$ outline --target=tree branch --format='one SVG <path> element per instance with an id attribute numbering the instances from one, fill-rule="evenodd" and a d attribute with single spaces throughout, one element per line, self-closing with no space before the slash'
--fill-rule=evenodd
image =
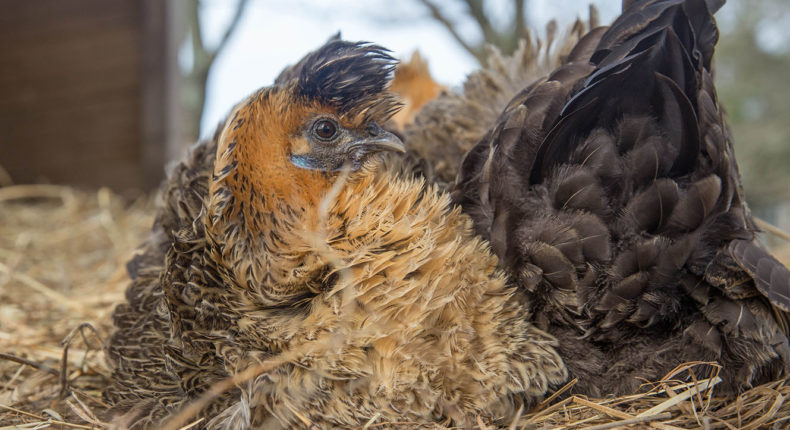
<path id="1" fill-rule="evenodd" d="M 186 14 L 188 21 L 187 27 L 190 34 L 189 35 L 191 39 L 192 49 L 195 54 L 195 62 L 197 62 L 197 56 L 206 52 L 203 42 L 202 32 L 199 17 L 199 2 L 196 0 L 186 2 Z"/>
<path id="2" fill-rule="evenodd" d="M 224 30 L 219 41 L 215 47 L 210 49 L 206 47 L 203 38 L 203 33 L 199 15 L 200 7 L 200 0 L 188 0 L 184 2 L 184 13 L 187 20 L 186 31 L 190 32 L 183 37 L 190 37 L 192 47 L 193 61 L 192 68 L 183 74 L 181 95 L 185 117 L 184 122 L 184 129 L 187 140 L 193 142 L 199 137 L 200 124 L 205 106 L 207 78 L 218 55 L 226 48 L 231 37 L 236 29 L 249 3 L 249 0 L 238 0 L 234 13 Z"/>
<path id="3" fill-rule="evenodd" d="M 471 46 L 468 42 L 461 37 L 454 25 L 441 11 L 434 3 L 429 0 L 419 0 L 424 6 L 428 8 L 433 18 L 444 26 L 458 43 L 468 52 L 472 55 L 483 65 L 484 58 L 481 50 Z"/>
<path id="4" fill-rule="evenodd" d="M 483 0 L 465 0 L 471 16 L 473 17 L 480 27 L 483 33 L 484 39 L 486 42 L 497 45 L 499 36 L 497 32 L 493 27 L 490 21 L 486 15 L 483 6 Z"/>
<path id="5" fill-rule="evenodd" d="M 210 54 L 212 60 L 224 49 L 233 33 L 238 26 L 238 24 L 249 2 L 248 0 L 239 0 L 234 14 L 218 44 L 212 51 Z"/>

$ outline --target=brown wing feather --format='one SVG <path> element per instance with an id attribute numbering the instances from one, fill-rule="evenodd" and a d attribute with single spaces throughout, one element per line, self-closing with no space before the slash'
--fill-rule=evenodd
<path id="1" fill-rule="evenodd" d="M 790 365 L 787 331 L 790 302 L 790 273 L 756 243 L 756 231 L 744 201 L 730 136 L 710 76 L 710 65 L 718 34 L 712 14 L 723 2 L 699 0 L 652 0 L 628 2 L 627 11 L 605 31 L 593 31 L 573 52 L 572 61 L 515 96 L 489 133 L 469 152 L 459 172 L 453 196 L 474 219 L 479 232 L 497 242 L 494 247 L 515 282 L 531 295 L 535 321 L 562 339 L 560 350 L 571 372 L 581 379 L 575 390 L 589 394 L 622 394 L 638 387 L 638 378 L 657 379 L 685 360 L 717 360 L 724 366 L 722 392 L 729 392 L 776 377 Z M 623 375 L 615 380 L 600 376 L 615 371 Z M 550 96 L 540 85 L 553 85 Z M 522 131 L 514 130 L 514 121 L 522 123 Z M 485 182 L 485 196 L 478 194 Z"/>
<path id="2" fill-rule="evenodd" d="M 738 264 L 754 281 L 757 288 L 763 296 L 767 297 L 773 305 L 785 312 L 790 312 L 790 271 L 754 241 L 737 239 L 731 241 L 727 249 L 732 257 Z"/>

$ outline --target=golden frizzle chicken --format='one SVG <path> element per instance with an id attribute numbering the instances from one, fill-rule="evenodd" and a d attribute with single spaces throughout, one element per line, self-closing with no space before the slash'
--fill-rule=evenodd
<path id="1" fill-rule="evenodd" d="M 400 140 L 380 127 L 398 105 L 386 89 L 395 61 L 378 45 L 332 40 L 291 69 L 294 78 L 260 90 L 237 106 L 212 140 L 199 143 L 168 177 L 152 237 L 129 266 L 132 283 L 114 316 L 115 331 L 106 348 L 114 379 L 104 394 L 120 427 L 159 428 L 163 421 L 218 382 L 267 360 L 283 357 L 284 362 L 220 395 L 202 413 L 200 428 L 212 429 L 361 427 L 366 424 L 471 426 L 478 422 L 509 423 L 521 405 L 529 407 L 568 376 L 555 348 L 556 340 L 528 322 L 521 295 L 509 286 L 486 242 L 474 235 L 471 220 L 451 205 L 449 196 L 417 179 L 403 178 L 381 165 L 380 153 L 404 151 Z"/>
<path id="2" fill-rule="evenodd" d="M 445 88 L 435 81 L 431 75 L 427 61 L 420 55 L 419 51 L 415 51 L 408 62 L 400 62 L 395 70 L 389 90 L 399 96 L 404 106 L 392 116 L 392 121 L 398 130 L 403 130 L 408 125 L 413 123 L 415 117 L 425 104 L 436 98 Z"/>
<path id="3" fill-rule="evenodd" d="M 556 24 L 552 22 L 547 27 L 547 40 L 545 44 L 528 33 L 512 56 L 502 54 L 494 47 L 490 45 L 486 65 L 468 76 L 461 90 L 448 89 L 426 104 L 416 115 L 413 122 L 405 127 L 403 134 L 407 148 L 414 157 L 425 161 L 433 174 L 430 178 L 443 187 L 450 187 L 454 181 L 463 157 L 486 133 L 513 96 L 527 86 L 562 65 L 569 52 L 596 21 L 594 8 L 592 8 L 589 23 L 578 20 L 564 32 L 563 36 L 557 37 Z"/>
<path id="4" fill-rule="evenodd" d="M 488 134 L 465 156 L 452 196 L 473 219 L 477 230 L 488 241 L 517 286 L 528 295 L 533 322 L 559 339 L 559 350 L 571 375 L 579 378 L 575 391 L 597 396 L 632 393 L 645 380 L 657 380 L 685 361 L 716 361 L 722 365 L 718 394 L 733 394 L 746 387 L 772 380 L 790 369 L 788 330 L 790 303 L 790 272 L 760 246 L 742 191 L 731 140 L 711 77 L 711 62 L 718 33 L 712 14 L 721 4 L 702 0 L 634 1 L 610 27 L 592 30 L 569 55 L 566 64 L 516 95 Z"/>

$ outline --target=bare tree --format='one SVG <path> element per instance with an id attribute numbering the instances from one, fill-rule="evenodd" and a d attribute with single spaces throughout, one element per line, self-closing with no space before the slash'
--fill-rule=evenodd
<path id="1" fill-rule="evenodd" d="M 207 80 L 212 67 L 217 57 L 226 47 L 242 16 L 250 0 L 238 0 L 234 13 L 216 46 L 209 49 L 204 43 L 203 33 L 199 15 L 200 7 L 200 0 L 185 0 L 183 8 L 183 12 L 186 19 L 181 43 L 188 43 L 191 48 L 193 61 L 189 70 L 184 71 L 181 79 L 180 90 L 184 118 L 183 137 L 189 142 L 194 142 L 199 138 L 201 118 L 204 110 Z"/>
<path id="2" fill-rule="evenodd" d="M 527 12 L 527 0 L 511 0 L 510 19 L 505 25 L 495 23 L 493 17 L 484 9 L 485 0 L 449 0 L 442 3 L 454 2 L 465 9 L 465 14 L 479 28 L 483 39 L 475 41 L 467 37 L 463 37 L 458 29 L 459 23 L 453 21 L 446 12 L 447 8 L 440 7 L 436 0 L 417 0 L 428 10 L 430 17 L 441 24 L 464 49 L 477 59 L 480 64 L 485 64 L 488 53 L 486 46 L 491 45 L 497 47 L 499 51 L 507 55 L 511 54 L 517 49 L 520 40 L 526 38 L 530 27 Z M 597 27 L 599 23 L 598 9 L 590 2 L 588 10 L 588 21 L 590 28 Z M 546 25 L 547 39 L 552 39 L 557 29 L 556 22 L 552 20 Z M 633 0 L 623 0 L 624 4 Z"/>
<path id="3" fill-rule="evenodd" d="M 480 29 L 484 40 L 474 42 L 462 36 L 457 29 L 457 23 L 450 19 L 434 0 L 419 0 L 419 2 L 427 8 L 432 18 L 441 23 L 461 46 L 478 60 L 481 64 L 485 62 L 486 54 L 485 46 L 489 44 L 498 47 L 503 53 L 510 54 L 517 48 L 519 39 L 525 38 L 528 26 L 525 13 L 526 7 L 526 0 L 513 0 L 512 4 L 513 10 L 511 21 L 500 28 L 494 25 L 491 18 L 484 8 L 484 0 L 456 0 L 465 6 L 468 14 L 474 21 Z"/>

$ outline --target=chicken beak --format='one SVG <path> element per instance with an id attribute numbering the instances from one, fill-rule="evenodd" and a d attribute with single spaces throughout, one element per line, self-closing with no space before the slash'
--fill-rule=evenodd
<path id="1" fill-rule="evenodd" d="M 369 153 L 370 152 L 391 151 L 401 153 L 405 153 L 406 151 L 404 144 L 398 137 L 391 133 L 386 132 L 387 136 L 380 136 L 376 138 L 366 139 L 359 144 L 366 147 Z"/>
<path id="2" fill-rule="evenodd" d="M 379 152 L 390 151 L 400 153 L 405 153 L 406 149 L 401 139 L 394 134 L 383 129 L 376 124 L 372 124 L 367 129 L 369 136 L 352 142 L 348 147 L 349 154 L 363 155 L 367 155 Z"/>

